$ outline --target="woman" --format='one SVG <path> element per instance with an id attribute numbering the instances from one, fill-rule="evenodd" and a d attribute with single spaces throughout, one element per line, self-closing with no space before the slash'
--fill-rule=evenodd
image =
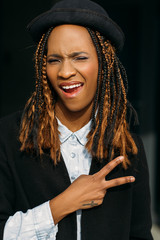
<path id="1" fill-rule="evenodd" d="M 126 120 L 127 110 L 132 109 L 126 97 L 128 86 L 126 73 L 124 68 L 116 55 L 116 51 L 122 49 L 124 40 L 123 32 L 108 16 L 104 9 L 89 0 L 73 1 L 69 0 L 56 3 L 51 10 L 39 16 L 31 22 L 28 28 L 34 40 L 39 42 L 35 56 L 36 80 L 36 89 L 27 103 L 23 113 L 19 112 L 1 120 L 0 128 L 1 132 L 0 137 L 1 205 L 0 209 L 1 229 L 1 238 L 5 239 L 79 239 L 93 240 L 118 239 L 152 239 L 150 231 L 151 226 L 150 201 L 147 165 L 143 145 L 139 137 L 130 133 L 128 124 Z"/>

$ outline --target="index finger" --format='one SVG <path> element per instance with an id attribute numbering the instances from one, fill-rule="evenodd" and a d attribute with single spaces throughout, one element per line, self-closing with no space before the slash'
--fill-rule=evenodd
<path id="1" fill-rule="evenodd" d="M 107 164 L 97 173 L 98 177 L 103 178 L 113 170 L 116 166 L 122 162 L 123 162 L 124 158 L 123 156 L 120 156 L 116 158 Z"/>

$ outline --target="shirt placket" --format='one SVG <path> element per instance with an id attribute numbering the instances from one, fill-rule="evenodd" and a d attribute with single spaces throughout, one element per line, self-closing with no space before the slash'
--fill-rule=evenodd
<path id="1" fill-rule="evenodd" d="M 69 140 L 70 150 L 70 154 L 71 170 L 71 182 L 73 182 L 78 176 L 79 178 L 80 173 L 79 164 L 78 147 L 79 147 L 78 145 L 77 138 L 74 133 L 70 136 Z"/>

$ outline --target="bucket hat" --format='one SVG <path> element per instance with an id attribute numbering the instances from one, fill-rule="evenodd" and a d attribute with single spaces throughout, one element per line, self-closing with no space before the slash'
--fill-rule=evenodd
<path id="1" fill-rule="evenodd" d="M 53 5 L 51 9 L 41 14 L 35 18 L 28 24 L 27 28 L 31 35 L 31 36 L 35 42 L 38 42 L 43 34 L 51 27 L 54 27 L 59 25 L 68 24 L 72 24 L 79 25 L 93 29 L 98 31 L 109 40 L 110 40 L 117 50 L 122 50 L 124 43 L 124 38 L 125 40 L 124 34 L 120 27 L 111 19 L 105 9 L 98 4 L 92 1 L 88 0 L 64 0 L 60 1 Z"/>

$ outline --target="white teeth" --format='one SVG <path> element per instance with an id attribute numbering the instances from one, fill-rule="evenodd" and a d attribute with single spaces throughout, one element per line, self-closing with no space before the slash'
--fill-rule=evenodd
<path id="1" fill-rule="evenodd" d="M 66 86 L 62 86 L 63 89 L 70 89 L 74 88 L 79 87 L 82 85 L 80 84 L 76 84 L 74 85 Z"/>

